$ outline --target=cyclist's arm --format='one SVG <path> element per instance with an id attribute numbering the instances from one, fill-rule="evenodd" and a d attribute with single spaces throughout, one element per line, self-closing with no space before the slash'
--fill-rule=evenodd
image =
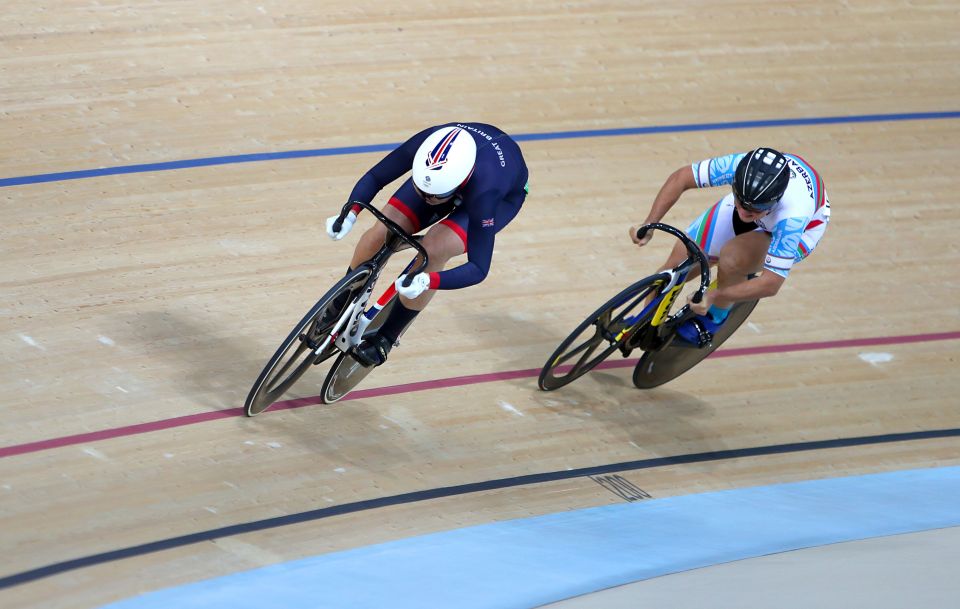
<path id="1" fill-rule="evenodd" d="M 679 168 L 670 175 L 655 199 L 645 223 L 659 222 L 673 206 L 686 190 L 727 185 L 731 185 L 737 164 L 744 155 L 743 153 L 735 153 L 709 159 Z"/>
<path id="2" fill-rule="evenodd" d="M 431 287 L 438 289 L 459 289 L 480 283 L 486 278 L 491 265 L 496 231 L 495 220 L 497 204 L 503 197 L 493 190 L 468 203 L 469 223 L 467 241 L 469 245 L 467 262 L 457 267 L 437 273 L 435 277 L 431 277 Z"/>
<path id="3" fill-rule="evenodd" d="M 745 282 L 716 291 L 714 295 L 714 303 L 721 307 L 725 307 L 735 302 L 770 297 L 776 294 L 785 281 L 795 260 L 796 252 L 805 227 L 809 221 L 809 217 L 790 217 L 782 220 L 776 224 L 771 237 L 771 242 L 765 258 L 764 271 L 757 279 Z"/>
<path id="4" fill-rule="evenodd" d="M 667 213 L 676 203 L 684 192 L 698 187 L 691 166 L 687 165 L 673 172 L 667 179 L 658 193 L 644 222 L 646 224 L 660 222 Z"/>
<path id="5" fill-rule="evenodd" d="M 756 279 L 742 282 L 738 284 L 714 291 L 713 304 L 725 309 L 737 302 L 747 301 L 775 296 L 787 278 L 773 272 L 765 271 Z"/>
<path id="6" fill-rule="evenodd" d="M 353 189 L 349 201 L 359 200 L 368 203 L 386 186 L 409 171 L 416 152 L 420 145 L 436 127 L 430 127 L 416 134 L 389 153 L 380 161 L 362 176 Z M 354 211 L 359 211 L 359 206 L 355 206 Z"/>

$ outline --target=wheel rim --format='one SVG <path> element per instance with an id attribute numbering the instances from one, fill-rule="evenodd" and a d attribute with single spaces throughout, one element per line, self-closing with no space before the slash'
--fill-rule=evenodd
<path id="1" fill-rule="evenodd" d="M 652 308 L 640 319 L 632 320 L 628 327 L 624 320 L 636 311 L 654 288 L 658 287 L 660 282 L 656 281 L 632 286 L 612 299 L 574 330 L 554 352 L 541 372 L 538 382 L 541 389 L 548 390 L 556 389 L 573 381 L 592 369 L 606 358 L 622 344 L 624 340 L 645 323 L 652 313 Z"/>
<path id="2" fill-rule="evenodd" d="M 373 369 L 373 367 L 365 367 L 354 358 L 346 354 L 341 354 L 335 363 L 323 385 L 322 398 L 324 404 L 331 404 L 340 400 L 356 387 Z"/>
<path id="3" fill-rule="evenodd" d="M 278 400 L 309 368 L 339 352 L 332 340 L 318 355 L 316 350 L 327 337 L 332 326 L 352 300 L 352 294 L 363 286 L 370 274 L 369 269 L 360 269 L 343 279 L 316 304 L 287 337 L 258 378 L 248 397 L 245 407 L 246 413 L 251 416 L 261 413 Z"/>

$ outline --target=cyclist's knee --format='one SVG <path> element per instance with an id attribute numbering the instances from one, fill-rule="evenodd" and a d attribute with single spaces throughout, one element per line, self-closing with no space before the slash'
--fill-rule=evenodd
<path id="1" fill-rule="evenodd" d="M 366 248 L 374 248 L 374 251 L 384 244 L 387 233 L 386 227 L 381 223 L 377 222 L 363 233 L 359 241 L 358 246 L 362 246 Z"/>
<path id="2" fill-rule="evenodd" d="M 754 252 L 735 249 L 728 250 L 724 249 L 721 253 L 719 258 L 718 265 L 720 272 L 733 276 L 741 276 L 745 277 L 749 274 L 759 272 L 763 265 L 765 252 Z"/>
<path id="3" fill-rule="evenodd" d="M 752 232 L 741 235 L 725 244 L 719 255 L 719 267 L 721 271 L 733 275 L 746 275 L 757 272 L 761 269 L 770 243 L 770 238 L 768 234 L 760 232 Z"/>
<path id="4" fill-rule="evenodd" d="M 680 264 L 682 262 L 689 256 L 685 246 L 681 243 L 676 243 L 667 259 L 659 269 L 661 271 L 673 268 Z"/>
<path id="5" fill-rule="evenodd" d="M 433 228 L 424 236 L 422 244 L 427 251 L 429 258 L 428 270 L 435 271 L 442 270 L 450 259 L 465 252 L 463 240 L 452 230 L 442 225 L 438 225 Z"/>

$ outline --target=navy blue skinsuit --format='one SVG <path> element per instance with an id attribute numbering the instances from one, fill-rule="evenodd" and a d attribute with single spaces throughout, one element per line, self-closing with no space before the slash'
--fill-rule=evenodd
<path id="1" fill-rule="evenodd" d="M 477 145 L 477 155 L 474 173 L 452 201 L 438 205 L 428 205 L 415 191 L 411 179 L 407 179 L 390 199 L 388 204 L 395 206 L 413 222 L 415 232 L 441 220 L 462 238 L 469 259 L 463 265 L 430 275 L 432 289 L 457 289 L 480 283 L 489 272 L 496 233 L 509 223 L 520 210 L 527 192 L 528 171 L 520 149 L 515 141 L 498 128 L 487 124 L 455 122 L 431 127 L 416 134 L 390 153 L 360 178 L 352 192 L 350 200 L 369 202 L 387 185 L 410 171 L 414 156 L 421 143 L 436 129 L 449 126 L 459 126 L 473 137 Z"/>

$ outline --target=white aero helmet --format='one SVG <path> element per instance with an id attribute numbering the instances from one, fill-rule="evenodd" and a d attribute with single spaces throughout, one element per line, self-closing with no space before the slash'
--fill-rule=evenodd
<path id="1" fill-rule="evenodd" d="M 415 154 L 412 167 L 412 179 L 416 187 L 424 193 L 440 197 L 452 195 L 472 174 L 475 164 L 477 148 L 473 137 L 461 127 L 445 127 L 432 132 L 421 145 Z"/>

